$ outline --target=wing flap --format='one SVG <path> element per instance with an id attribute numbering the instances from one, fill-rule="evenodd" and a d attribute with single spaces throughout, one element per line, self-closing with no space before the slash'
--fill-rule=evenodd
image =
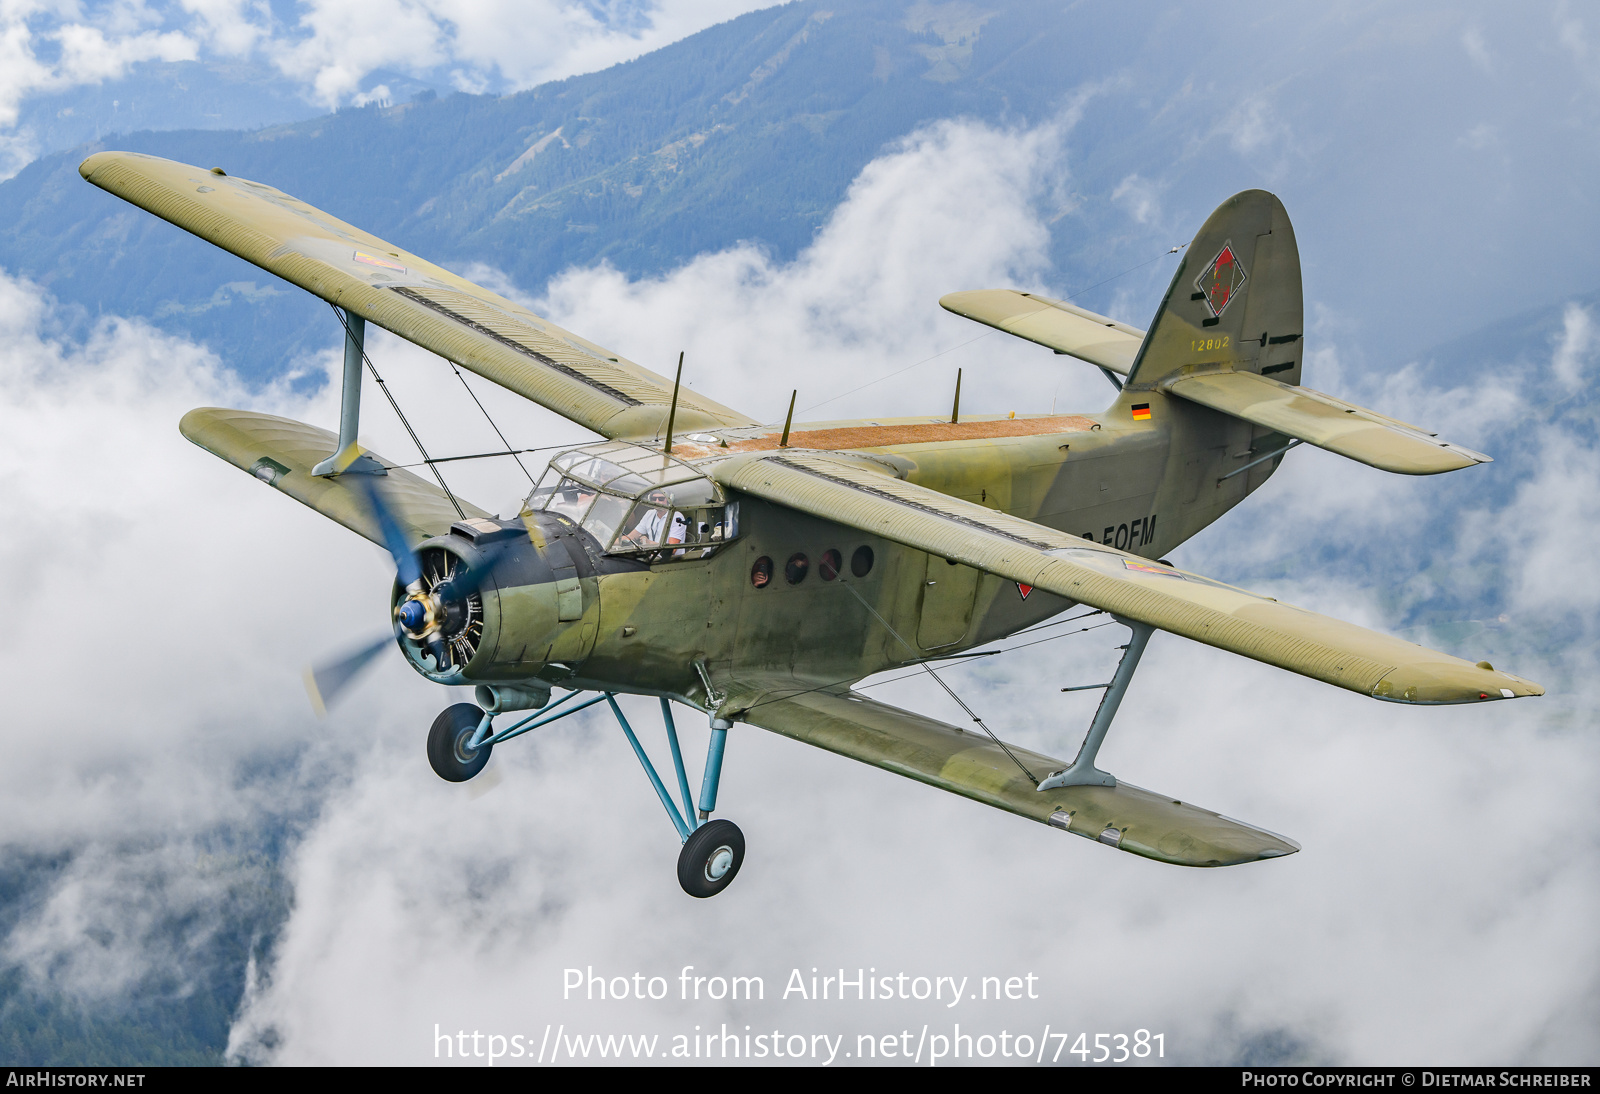
<path id="1" fill-rule="evenodd" d="M 160 158 L 125 152 L 101 152 L 85 160 L 79 170 L 88 181 L 318 296 L 607 437 L 652 436 L 665 420 L 672 395 L 671 381 L 576 336 L 523 307 L 271 187 Z M 678 429 L 685 430 L 757 424 L 685 387 L 679 394 Z"/>
<path id="2" fill-rule="evenodd" d="M 1039 792 L 1005 753 L 988 738 L 856 695 L 812 692 L 788 698 L 758 700 L 739 717 L 748 723 L 1144 857 L 1174 864 L 1201 867 L 1230 865 L 1293 854 L 1300 846 L 1280 836 L 1123 782 L 1113 787 L 1073 786 Z M 1066 766 L 1061 761 L 1011 745 L 1021 762 L 1041 778 Z"/>
<path id="3" fill-rule="evenodd" d="M 1161 384 L 1163 391 L 1276 431 L 1380 469 L 1403 474 L 1436 474 L 1492 461 L 1488 456 L 1445 441 L 1418 427 L 1307 388 L 1290 385 L 1251 372 L 1225 371 L 1195 374 L 1179 374 Z"/>
<path id="4" fill-rule="evenodd" d="M 1012 290 L 978 290 L 947 294 L 938 301 L 946 310 L 1126 376 L 1135 360 L 1146 332 L 1065 302 Z"/>
<path id="5" fill-rule="evenodd" d="M 1456 703 L 1544 694 L 1539 684 L 1166 566 L 814 452 L 737 456 L 713 468 L 713 477 L 723 485 L 1027 585 L 1198 641 L 1372 697 L 1412 703 Z"/>
<path id="6" fill-rule="evenodd" d="M 338 447 L 336 434 L 295 420 L 248 411 L 219 408 L 197 408 L 184 416 L 179 429 L 188 440 L 373 542 L 385 545 L 382 533 L 364 500 L 337 479 L 311 476 L 310 470 Z M 379 459 L 389 470 L 382 480 L 386 498 L 412 542 L 447 533 L 453 523 L 462 518 L 439 486 Z M 486 517 L 491 515 L 458 497 L 465 517 Z"/>

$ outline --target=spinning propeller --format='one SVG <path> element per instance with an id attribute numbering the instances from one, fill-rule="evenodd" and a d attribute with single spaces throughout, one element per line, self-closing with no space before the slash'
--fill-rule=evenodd
<path id="1" fill-rule="evenodd" d="M 304 683 L 319 714 L 395 639 L 403 637 L 417 643 L 432 657 L 437 672 L 444 672 L 452 665 L 450 638 L 471 621 L 470 601 L 477 590 L 468 580 L 465 566 L 447 564 L 442 575 L 425 566 L 422 556 L 410 546 L 405 533 L 375 475 L 358 473 L 341 476 L 353 495 L 362 501 L 377 525 L 383 544 L 393 559 L 404 594 L 392 613 L 392 632 L 338 660 L 307 668 Z"/>

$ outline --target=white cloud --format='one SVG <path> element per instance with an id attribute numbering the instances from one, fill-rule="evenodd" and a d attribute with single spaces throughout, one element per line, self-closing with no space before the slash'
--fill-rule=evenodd
<path id="1" fill-rule="evenodd" d="M 1459 139 L 1459 143 L 1475 151 L 1481 151 L 1492 146 L 1496 142 L 1498 135 L 1497 127 L 1488 123 L 1481 123 L 1472 127 Z"/>
<path id="2" fill-rule="evenodd" d="M 136 62 L 190 60 L 197 56 L 197 44 L 183 33 L 143 29 L 147 10 L 139 5 L 99 12 L 99 21 L 65 21 L 77 13 L 74 7 L 54 12 L 44 5 L 18 4 L 0 9 L 0 127 L 14 126 L 20 104 L 27 96 L 117 78 Z M 40 46 L 55 54 L 52 60 L 39 59 Z M 49 14 L 60 14 L 64 21 L 50 27 Z M 38 29 L 33 24 L 41 22 L 48 24 Z"/>
<path id="3" fill-rule="evenodd" d="M 792 263 L 779 263 L 751 246 L 701 256 L 660 279 L 631 281 L 609 267 L 570 271 L 553 281 L 540 308 L 558 321 L 661 371 L 681 348 L 687 351 L 686 375 L 704 388 L 715 377 L 715 397 L 762 420 L 781 420 L 791 387 L 799 390 L 798 411 L 828 419 L 876 413 L 947 413 L 957 366 L 967 370 L 962 404 L 970 413 L 1045 412 L 1057 391 L 1064 407 L 1088 398 L 1095 407 L 1104 402 L 1103 380 L 1036 347 L 994 334 L 937 308 L 938 297 L 963 288 L 1045 288 L 1048 234 L 1036 208 L 1065 173 L 1064 123 L 1018 133 L 959 123 L 941 123 L 913 135 L 864 170 L 814 243 Z"/>
<path id="4" fill-rule="evenodd" d="M 1279 117 L 1272 103 L 1265 94 L 1254 94 L 1247 97 L 1229 112 L 1218 127 L 1218 132 L 1228 140 L 1236 152 L 1247 157 L 1263 152 L 1281 154 L 1292 137 L 1289 128 Z"/>
<path id="5" fill-rule="evenodd" d="M 195 17 L 196 21 L 191 26 L 191 33 L 204 41 L 221 56 L 245 56 L 272 33 L 270 8 L 266 0 L 178 0 L 181 8 Z"/>
<path id="6" fill-rule="evenodd" d="M 1562 334 L 1555 347 L 1551 362 L 1552 371 L 1560 383 L 1570 391 L 1579 388 L 1585 379 L 1583 373 L 1593 356 L 1596 339 L 1594 323 L 1589 310 L 1574 303 L 1569 303 L 1564 309 Z"/>
<path id="7" fill-rule="evenodd" d="M 1111 193 L 1112 202 L 1121 202 L 1128 210 L 1130 215 L 1138 224 L 1149 224 L 1160 218 L 1160 195 L 1159 188 L 1135 172 L 1125 177 Z"/>
<path id="8" fill-rule="evenodd" d="M 1462 48 L 1474 64 L 1486 74 L 1493 75 L 1494 69 L 1492 56 L 1487 46 L 1481 29 L 1476 22 L 1470 22 L 1464 30 L 1461 37 Z"/>
<path id="9" fill-rule="evenodd" d="M 1565 0 L 1559 0 L 1552 12 L 1559 44 L 1568 51 L 1580 62 L 1586 61 L 1589 54 L 1586 24 L 1573 11 L 1573 6 Z"/>

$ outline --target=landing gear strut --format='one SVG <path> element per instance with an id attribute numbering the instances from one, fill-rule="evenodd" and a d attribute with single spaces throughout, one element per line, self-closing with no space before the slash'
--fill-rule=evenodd
<path id="1" fill-rule="evenodd" d="M 697 811 L 692 809 L 687 776 L 670 706 L 665 698 L 659 700 L 683 808 L 681 813 L 612 695 L 605 697 L 683 842 L 678 864 L 678 877 L 683 891 L 696 898 L 712 897 L 730 885 L 742 864 L 745 851 L 744 835 L 732 821 L 707 819 L 715 808 L 727 733 L 732 723 L 714 716 Z"/>
<path id="2" fill-rule="evenodd" d="M 582 693 L 575 692 L 497 733 L 493 728 L 494 715 L 469 702 L 448 707 L 434 722 L 428 737 L 428 757 L 433 770 L 446 781 L 461 782 L 474 778 L 486 765 L 494 745 L 561 719 L 604 701 L 609 704 L 683 843 L 678 862 L 678 878 L 685 893 L 698 898 L 712 897 L 730 885 L 740 868 L 746 851 L 743 832 L 730 820 L 709 818 L 716 806 L 729 720 L 713 717 L 699 800 L 693 800 L 669 701 L 659 700 L 682 806 L 681 813 L 611 692 L 568 705 Z"/>

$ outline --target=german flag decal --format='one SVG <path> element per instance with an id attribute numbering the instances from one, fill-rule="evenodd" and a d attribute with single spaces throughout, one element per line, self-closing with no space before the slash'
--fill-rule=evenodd
<path id="1" fill-rule="evenodd" d="M 1137 421 L 1149 420 L 1151 416 L 1150 406 L 1147 402 L 1146 404 L 1134 404 L 1131 409 L 1133 419 Z"/>

